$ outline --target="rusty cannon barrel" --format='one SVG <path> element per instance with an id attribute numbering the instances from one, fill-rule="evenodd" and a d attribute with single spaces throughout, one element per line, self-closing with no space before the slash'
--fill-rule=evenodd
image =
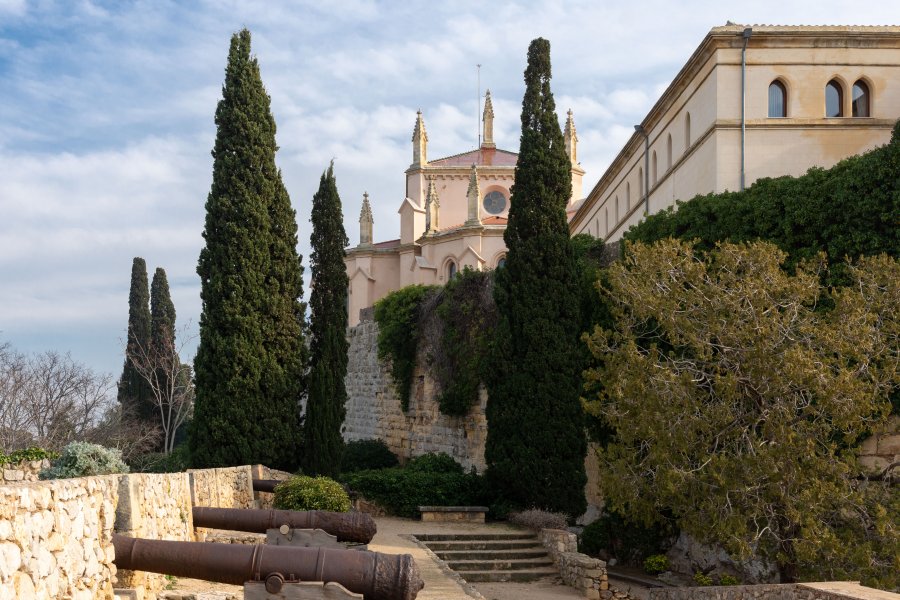
<path id="1" fill-rule="evenodd" d="M 277 593 L 285 582 L 298 581 L 337 582 L 352 592 L 362 594 L 366 600 L 414 600 L 424 585 L 415 562 L 410 555 L 391 555 L 374 552 L 363 552 L 325 548 L 303 548 L 299 547 L 149 540 L 113 534 L 116 568 L 143 571 L 231 584 L 241 585 L 248 581 L 265 581 L 268 592 Z"/>
<path id="2" fill-rule="evenodd" d="M 279 484 L 283 482 L 282 480 L 268 479 L 252 479 L 252 486 L 254 491 L 261 492 L 265 492 L 274 493 L 274 488 Z"/>
<path id="3" fill-rule="evenodd" d="M 277 529 L 285 525 L 292 529 L 320 529 L 336 537 L 339 542 L 369 543 L 377 531 L 376 524 L 370 515 L 358 512 L 344 513 L 321 511 L 304 511 L 249 509 L 238 509 L 203 507 L 192 507 L 194 527 L 200 527 L 260 533 L 265 533 L 270 529 Z"/>

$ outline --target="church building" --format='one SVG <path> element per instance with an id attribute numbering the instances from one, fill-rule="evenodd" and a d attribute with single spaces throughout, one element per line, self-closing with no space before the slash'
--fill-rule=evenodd
<path id="1" fill-rule="evenodd" d="M 501 267 L 507 253 L 503 237 L 510 205 L 510 188 L 513 183 L 518 153 L 497 148 L 493 136 L 493 109 L 490 91 L 485 96 L 482 143 L 478 149 L 430 161 L 427 154 L 428 137 L 421 110 L 417 114 L 412 136 L 412 163 L 405 173 L 405 196 L 399 207 L 401 238 L 377 243 L 373 235 L 374 224 L 369 196 L 364 193 L 360 219 L 360 244 L 347 250 L 345 262 L 350 283 L 349 298 L 349 326 L 359 323 L 359 312 L 393 291 L 412 284 L 442 285 L 463 269 L 486 270 Z M 573 194 L 569 201 L 570 208 L 581 198 L 583 170 L 577 162 L 577 138 L 572 112 L 569 110 L 565 130 L 565 144 L 571 163 Z"/>

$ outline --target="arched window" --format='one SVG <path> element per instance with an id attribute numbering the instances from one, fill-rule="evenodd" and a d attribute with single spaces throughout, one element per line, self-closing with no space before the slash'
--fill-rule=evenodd
<path id="1" fill-rule="evenodd" d="M 626 210 L 630 210 L 631 206 L 631 198 L 630 183 L 626 183 Z"/>
<path id="2" fill-rule="evenodd" d="M 616 196 L 615 199 L 615 223 L 618 223 L 620 219 L 620 212 L 619 208 L 620 204 L 618 196 Z"/>
<path id="3" fill-rule="evenodd" d="M 779 118 L 786 117 L 787 95 L 785 86 L 781 81 L 775 80 L 770 85 L 768 91 L 768 117 L 773 118 Z"/>
<path id="4" fill-rule="evenodd" d="M 656 151 L 653 151 L 652 156 L 652 181 L 653 185 L 656 185 L 658 179 L 657 174 L 658 174 L 657 161 L 657 155 Z"/>
<path id="5" fill-rule="evenodd" d="M 499 258 L 496 268 L 500 269 L 505 267 L 506 259 L 506 255 L 503 255 L 503 256 Z"/>
<path id="6" fill-rule="evenodd" d="M 644 174 L 642 168 L 639 168 L 638 175 L 638 200 L 642 201 L 645 193 L 644 186 Z"/>
<path id="7" fill-rule="evenodd" d="M 672 167 L 673 154 L 672 145 L 672 138 L 671 134 L 668 134 L 667 139 L 667 162 L 666 167 L 667 173 Z"/>
<path id="8" fill-rule="evenodd" d="M 605 232 L 604 237 L 608 236 L 609 234 L 609 211 L 607 207 L 605 210 Z"/>
<path id="9" fill-rule="evenodd" d="M 447 277 L 448 281 L 454 278 L 458 273 L 456 262 L 452 260 L 448 262 L 447 269 Z"/>
<path id="10" fill-rule="evenodd" d="M 685 150 L 689 149 L 691 145 L 691 118 L 690 113 L 687 113 L 685 119 Z"/>
<path id="11" fill-rule="evenodd" d="M 843 117 L 843 89 L 840 83 L 836 80 L 830 80 L 826 86 L 825 91 L 825 117 L 830 118 Z"/>
<path id="12" fill-rule="evenodd" d="M 864 81 L 860 80 L 853 84 L 852 95 L 852 117 L 870 117 L 870 104 L 869 87 Z"/>

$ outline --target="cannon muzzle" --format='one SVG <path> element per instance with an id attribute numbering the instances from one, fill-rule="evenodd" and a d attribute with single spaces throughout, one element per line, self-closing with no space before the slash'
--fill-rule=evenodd
<path id="1" fill-rule="evenodd" d="M 424 585 L 415 562 L 409 554 L 395 555 L 347 550 L 258 545 L 254 546 L 231 544 L 150 540 L 113 534 L 116 569 L 137 570 L 239 585 L 249 581 L 266 581 L 271 577 L 282 578 L 286 581 L 308 581 L 337 582 L 352 592 L 363 594 L 366 600 L 414 600 Z"/>
<path id="2" fill-rule="evenodd" d="M 274 487 L 283 482 L 281 480 L 267 479 L 252 479 L 252 486 L 254 491 L 261 492 L 265 492 L 274 493 Z"/>
<path id="3" fill-rule="evenodd" d="M 265 533 L 270 529 L 277 529 L 285 525 L 292 529 L 321 529 L 334 536 L 341 542 L 370 543 L 377 530 L 376 524 L 370 515 L 358 512 L 344 513 L 321 511 L 300 511 L 253 509 L 238 509 L 203 507 L 194 507 L 192 511 L 195 527 Z"/>

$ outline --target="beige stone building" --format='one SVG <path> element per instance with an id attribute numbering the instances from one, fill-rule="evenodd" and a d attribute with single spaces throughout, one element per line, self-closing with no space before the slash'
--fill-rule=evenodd
<path id="1" fill-rule="evenodd" d="M 570 219 L 571 233 L 586 233 L 615 242 L 649 210 L 650 215 L 699 194 L 741 189 L 762 177 L 804 174 L 811 166 L 830 167 L 842 159 L 889 142 L 892 127 L 900 116 L 900 26 L 752 26 L 729 25 L 712 29 L 668 87 Z"/>
<path id="2" fill-rule="evenodd" d="M 493 108 L 489 90 L 485 96 L 482 141 L 479 148 L 460 154 L 429 161 L 427 153 L 428 138 L 422 113 L 417 114 L 412 137 L 412 163 L 405 173 L 405 196 L 399 207 L 401 238 L 382 242 L 374 242 L 371 204 L 368 194 L 364 194 L 360 218 L 360 244 L 348 250 L 345 262 L 350 283 L 349 298 L 349 326 L 359 323 L 359 310 L 370 306 L 392 291 L 413 284 L 444 284 L 456 273 L 467 267 L 477 270 L 493 269 L 502 264 L 507 252 L 503 238 L 510 202 L 510 188 L 513 182 L 518 153 L 497 148 L 493 136 Z M 565 131 L 566 147 L 572 163 L 573 192 L 569 207 L 581 198 L 583 171 L 577 161 L 577 137 L 572 114 L 569 110 Z"/>

